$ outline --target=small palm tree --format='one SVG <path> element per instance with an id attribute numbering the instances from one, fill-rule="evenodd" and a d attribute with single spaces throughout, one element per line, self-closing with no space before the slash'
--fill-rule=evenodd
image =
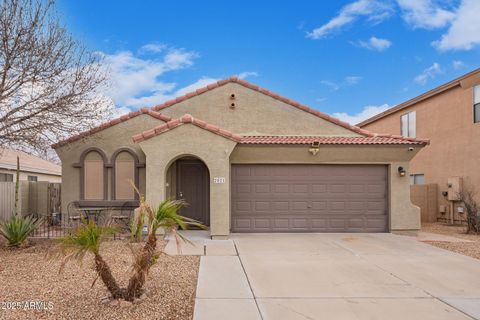
<path id="1" fill-rule="evenodd" d="M 114 234 L 116 230 L 110 227 L 99 227 L 92 221 L 84 224 L 75 230 L 72 234 L 65 237 L 60 240 L 60 250 L 56 251 L 66 258 L 60 269 L 62 269 L 66 262 L 72 258 L 82 260 L 87 252 L 94 255 L 96 272 L 111 294 L 114 299 L 122 298 L 128 301 L 132 301 L 141 295 L 150 267 L 156 262 L 158 255 L 156 252 L 157 238 L 156 234 L 159 228 L 164 228 L 167 233 L 173 232 L 178 243 L 181 239 L 189 241 L 175 231 L 177 228 L 186 229 L 189 225 L 204 228 L 200 223 L 194 220 L 178 215 L 178 210 L 186 205 L 185 201 L 177 200 L 167 200 L 162 202 L 158 208 L 154 211 L 144 200 L 144 196 L 140 197 L 139 217 L 142 216 L 148 217 L 148 234 L 146 243 L 138 253 L 134 253 L 133 274 L 129 280 L 127 288 L 120 288 L 111 272 L 109 267 L 100 254 L 100 246 L 102 241 L 108 236 Z"/>
<path id="2" fill-rule="evenodd" d="M 30 217 L 22 217 L 16 214 L 15 214 L 5 221 L 0 223 L 0 233 L 7 241 L 9 246 L 18 247 L 22 245 L 26 242 L 28 237 L 33 233 L 40 223 L 41 220 Z"/>

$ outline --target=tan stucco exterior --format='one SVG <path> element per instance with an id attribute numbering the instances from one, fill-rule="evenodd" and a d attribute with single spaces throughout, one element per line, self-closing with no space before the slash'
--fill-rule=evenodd
<path id="1" fill-rule="evenodd" d="M 142 115 L 123 122 L 85 138 L 56 149 L 62 161 L 64 184 L 62 188 L 62 198 L 64 211 L 69 202 L 78 200 L 80 192 L 79 169 L 75 166 L 84 150 L 93 147 L 101 149 L 109 160 L 116 149 L 123 147 L 129 147 L 138 154 L 140 161 L 145 163 L 145 168 L 140 170 L 140 191 L 146 194 L 146 199 L 152 206 L 172 196 L 172 183 L 174 171 L 171 166 L 181 157 L 194 157 L 203 161 L 209 170 L 210 182 L 210 230 L 212 237 L 227 237 L 230 232 L 231 201 L 230 172 L 232 164 L 242 163 L 379 164 L 386 165 L 389 171 L 389 190 L 390 230 L 418 230 L 420 223 L 420 215 L 419 208 L 411 204 L 407 178 L 398 176 L 398 166 L 408 167 L 409 160 L 422 148 L 418 146 L 411 152 L 408 145 L 390 146 L 379 145 L 371 146 L 321 146 L 319 154 L 313 155 L 308 152 L 309 145 L 243 145 L 232 139 L 217 134 L 190 123 L 185 123 L 134 144 L 132 136 L 159 125 L 162 121 L 146 115 Z M 161 110 L 161 113 L 177 119 L 187 113 L 198 119 L 202 120 L 238 135 L 305 135 L 328 136 L 360 136 L 360 134 L 266 95 L 234 83 L 229 83 Z M 214 183 L 214 177 L 226 178 L 224 183 Z M 235 94 L 235 108 L 231 108 L 231 93 Z M 111 186 L 108 186 L 108 197 L 111 197 Z M 109 177 L 106 181 L 110 181 L 111 170 L 107 168 Z"/>
<path id="2" fill-rule="evenodd" d="M 178 118 L 186 114 L 190 114 L 194 117 L 241 135 L 315 135 L 338 136 L 359 136 L 359 134 L 315 116 L 276 99 L 245 87 L 236 83 L 230 83 L 179 103 L 160 112 L 173 118 Z M 235 94 L 235 99 L 231 100 L 231 94 Z M 231 103 L 235 103 L 235 107 L 231 109 Z"/>
<path id="3" fill-rule="evenodd" d="M 445 205 L 448 211 L 449 203 L 441 193 L 447 191 L 447 180 L 451 177 L 465 177 L 475 186 L 480 186 L 480 170 L 478 170 L 478 164 L 480 157 L 480 123 L 473 123 L 473 85 L 480 84 L 479 74 L 460 82 L 449 89 L 436 94 L 426 99 L 413 103 L 402 109 L 366 124 L 361 128 L 380 133 L 400 134 L 400 117 L 408 112 L 416 111 L 416 137 L 430 139 L 430 144 L 423 149 L 411 162 L 408 174 L 425 174 L 425 183 L 438 185 L 438 202 L 437 206 L 438 218 L 446 218 L 446 215 L 438 212 L 439 205 Z M 455 211 L 454 218 L 458 220 L 465 219 Z"/>

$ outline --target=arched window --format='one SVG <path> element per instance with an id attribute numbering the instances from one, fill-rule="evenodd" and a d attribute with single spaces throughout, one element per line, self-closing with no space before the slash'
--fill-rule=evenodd
<path id="1" fill-rule="evenodd" d="M 106 200 L 107 187 L 106 182 L 106 178 L 105 155 L 99 150 L 93 149 L 91 150 L 86 150 L 82 156 L 82 160 L 81 164 L 83 169 L 82 172 L 83 177 L 82 178 L 83 183 L 81 183 L 81 200 Z"/>
<path id="2" fill-rule="evenodd" d="M 139 186 L 139 167 L 144 166 L 139 163 L 139 159 L 136 153 L 129 148 L 119 148 L 112 156 L 111 163 L 113 164 L 112 177 L 112 200 L 138 200 L 138 195 L 133 188 L 132 183 L 138 188 Z"/>
<path id="3" fill-rule="evenodd" d="M 133 187 L 132 188 L 132 183 L 135 183 L 135 161 L 132 155 L 129 152 L 123 151 L 116 156 L 114 167 L 115 165 L 115 200 L 135 200 L 135 191 Z"/>

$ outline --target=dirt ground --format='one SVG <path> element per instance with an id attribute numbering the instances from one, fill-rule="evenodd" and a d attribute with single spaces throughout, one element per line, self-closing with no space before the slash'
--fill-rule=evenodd
<path id="1" fill-rule="evenodd" d="M 192 256 L 168 256 L 163 253 L 151 270 L 146 284 L 147 294 L 145 299 L 134 303 L 118 303 L 118 301 L 109 302 L 104 299 L 109 294 L 99 278 L 92 286 L 97 275 L 93 269 L 93 260 L 88 254 L 81 266 L 72 261 L 67 264 L 63 272 L 59 275 L 60 261 L 46 259 L 46 255 L 53 242 L 37 240 L 31 247 L 14 250 L 8 249 L 0 239 L 0 319 L 182 319 L 192 319 L 199 263 L 199 258 Z M 113 240 L 102 243 L 101 252 L 111 268 L 114 275 L 123 287 L 127 285 L 132 257 L 127 240 Z M 161 249 L 166 244 L 162 241 L 158 244 Z M 35 310 L 37 307 L 44 310 Z M 15 305 L 16 310 L 11 310 Z M 19 305 L 22 310 L 18 310 Z"/>
<path id="2" fill-rule="evenodd" d="M 469 240 L 473 242 L 455 242 L 425 241 L 425 242 L 438 247 L 448 250 L 463 254 L 475 258 L 480 259 L 480 235 L 476 234 L 466 234 L 466 226 L 450 225 L 442 223 L 422 223 L 422 231 L 427 232 L 447 235 L 462 239 Z"/>

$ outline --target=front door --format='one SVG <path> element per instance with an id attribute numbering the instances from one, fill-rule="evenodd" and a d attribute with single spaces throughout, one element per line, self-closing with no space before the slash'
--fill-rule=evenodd
<path id="1" fill-rule="evenodd" d="M 189 203 L 187 207 L 181 209 L 179 213 L 184 216 L 197 220 L 206 225 L 209 225 L 209 174 L 206 166 L 201 160 L 177 160 L 177 199 L 182 199 Z"/>

